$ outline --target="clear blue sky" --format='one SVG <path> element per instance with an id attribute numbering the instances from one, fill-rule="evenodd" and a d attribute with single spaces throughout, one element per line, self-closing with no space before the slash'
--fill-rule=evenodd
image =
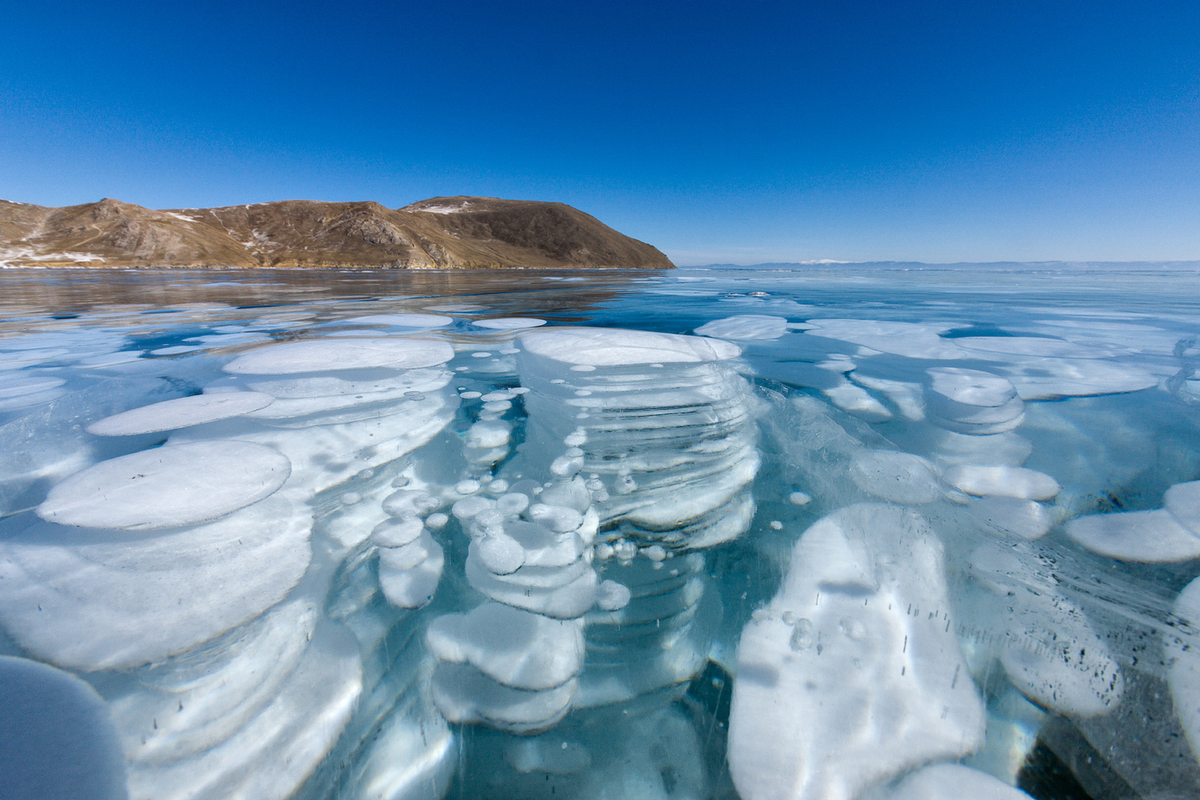
<path id="1" fill-rule="evenodd" d="M 61 206 L 111 197 L 157 208 L 220 205 L 283 199 L 377 200 L 393 208 L 435 195 L 469 194 L 568 202 L 665 251 L 679 264 L 827 259 L 935 261 L 1200 259 L 1200 2 L 1026 0 L 929 2 L 507 2 L 267 2 L 12 2 L 0 14 L 0 198 Z"/>

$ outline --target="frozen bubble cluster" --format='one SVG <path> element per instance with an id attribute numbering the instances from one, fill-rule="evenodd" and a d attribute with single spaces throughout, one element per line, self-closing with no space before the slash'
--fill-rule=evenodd
<path id="1" fill-rule="evenodd" d="M 684 800 L 939 800 L 943 798 L 1149 800 L 1200 797 L 1200 330 L 1192 272 L 1098 270 L 920 271 L 840 265 L 792 271 L 705 270 L 623 275 L 367 273 L 274 274 L 243 280 L 175 277 L 182 300 L 158 304 L 101 292 L 114 279 L 92 270 L 87 298 L 60 309 L 5 299 L 0 334 L 0 757 L 6 790 L 16 795 L 267 800 L 441 800 L 445 798 Z"/>

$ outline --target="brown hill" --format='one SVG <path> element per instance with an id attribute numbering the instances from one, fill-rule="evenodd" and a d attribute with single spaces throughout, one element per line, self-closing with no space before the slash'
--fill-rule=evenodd
<path id="1" fill-rule="evenodd" d="M 72 267 L 230 267 L 551 268 L 673 268 L 671 262 L 656 248 L 615 231 L 589 215 L 564 204 L 475 197 L 432 198 L 397 210 L 372 202 L 337 203 L 306 201 L 287 201 L 207 209 L 154 210 L 110 199 L 77 206 L 54 208 L 0 201 L 0 265 Z"/>

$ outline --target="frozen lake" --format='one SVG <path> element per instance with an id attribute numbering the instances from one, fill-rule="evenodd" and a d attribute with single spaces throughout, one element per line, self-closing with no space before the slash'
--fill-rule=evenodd
<path id="1" fill-rule="evenodd" d="M 828 266 L 772 271 L 685 269 L 662 273 L 2 271 L 0 276 L 0 773 L 16 796 L 42 796 L 56 782 L 67 797 L 421 800 L 484 798 L 911 800 L 918 798 L 1188 798 L 1200 796 L 1200 281 L 1195 269 L 1016 266 L 980 270 Z"/>

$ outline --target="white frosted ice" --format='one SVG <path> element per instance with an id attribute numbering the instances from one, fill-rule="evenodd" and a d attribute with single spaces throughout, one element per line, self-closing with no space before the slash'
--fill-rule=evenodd
<path id="1" fill-rule="evenodd" d="M 308 541 L 312 521 L 307 510 L 282 493 L 219 520 L 145 538 L 116 532 L 39 523 L 0 542 L 0 620 L 9 633 L 36 656 L 77 670 L 125 669 L 169 657 L 236 627 L 279 602 L 302 579 L 312 557 Z"/>
<path id="2" fill-rule="evenodd" d="M 1200 535 L 1200 480 L 1172 485 L 1164 495 L 1164 505 L 1167 511 L 1171 513 L 1179 523 L 1193 533 Z"/>
<path id="3" fill-rule="evenodd" d="M 493 680 L 512 688 L 541 691 L 560 686 L 577 675 L 583 667 L 584 648 L 583 627 L 579 620 L 557 620 L 489 601 L 464 614 L 450 614 L 439 617 L 432 622 L 426 632 L 426 642 L 432 654 L 442 662 L 469 663 Z"/>
<path id="4" fill-rule="evenodd" d="M 742 633 L 730 720 L 728 754 L 731 774 L 740 796 L 746 800 L 819 800 L 856 797 L 865 787 L 935 758 L 958 758 L 982 745 L 985 713 L 952 629 L 940 544 L 919 516 L 892 505 L 863 504 L 842 509 L 815 523 L 797 542 L 782 589 L 766 608 L 757 612 Z"/>
<path id="5" fill-rule="evenodd" d="M 665 363 L 695 363 L 731 359 L 741 352 L 737 346 L 718 340 L 699 337 L 618 329 L 570 328 L 564 327 L 522 335 L 521 342 L 527 352 L 566 364 L 597 367 Z"/>
<path id="6" fill-rule="evenodd" d="M 1157 386 L 1159 378 L 1148 370 L 1121 362 L 1091 359 L 1037 358 L 1024 363 L 1010 363 L 997 367 L 1014 385 L 1023 400 L 1052 400 L 1066 397 L 1099 395 L 1139 391 Z"/>
<path id="7" fill-rule="evenodd" d="M 1099 346 L 1083 346 L 1056 338 L 1013 336 L 992 336 L 990 337 L 961 337 L 954 340 L 956 345 L 971 352 L 973 356 L 980 358 L 994 358 L 998 360 L 1008 360 L 1004 357 L 1013 355 L 1058 358 L 1074 358 L 1093 359 L 1106 358 L 1122 354 L 1122 350 L 1118 348 Z"/>
<path id="8" fill-rule="evenodd" d="M 970 556 L 971 572 L 995 595 L 986 599 L 985 625 L 1001 633 L 997 644 L 999 659 L 1014 686 L 1039 705 L 1067 715 L 1090 717 L 1108 713 L 1120 703 L 1125 688 L 1121 669 L 1103 639 L 1076 604 L 1055 590 L 1048 568 L 1027 550 L 993 544 L 979 547 Z"/>
<path id="9" fill-rule="evenodd" d="M 1029 795 L 987 773 L 958 764 L 937 764 L 920 770 L 902 780 L 884 800 L 960 800 L 965 797 L 974 800 L 1031 800 Z"/>
<path id="10" fill-rule="evenodd" d="M 850 378 L 867 389 L 881 392 L 896 405 L 904 418 L 914 421 L 921 421 L 925 419 L 925 412 L 922 386 L 918 383 L 885 379 L 863 374 L 857 370 L 850 374 Z"/>
<path id="11" fill-rule="evenodd" d="M 1173 613 L 1183 623 L 1163 633 L 1167 669 L 1167 677 L 1173 702 L 1174 711 L 1184 731 L 1193 755 L 1200 760 L 1200 639 L 1197 634 L 1200 629 L 1200 578 L 1192 580 L 1179 594 L 1174 603 Z"/>
<path id="12" fill-rule="evenodd" d="M 854 457 L 850 469 L 850 477 L 862 490 L 877 498 L 903 504 L 927 504 L 943 496 L 943 492 L 933 465 L 922 457 L 897 451 L 879 450 L 861 452 Z"/>
<path id="13" fill-rule="evenodd" d="M 927 372 L 930 378 L 930 387 L 935 394 L 962 405 L 981 407 L 991 407 L 1002 406 L 1016 398 L 1016 390 L 1007 379 L 983 371 L 960 368 L 931 368 Z"/>
<path id="14" fill-rule="evenodd" d="M 497 318 L 473 320 L 472 324 L 478 327 L 495 330 L 514 330 L 545 326 L 546 320 L 534 318 L 518 317 L 506 317 L 504 318 Z"/>
<path id="15" fill-rule="evenodd" d="M 385 520 L 377 525 L 371 532 L 371 542 L 380 547 L 398 547 L 409 544 L 418 538 L 424 530 L 421 520 L 414 517 L 405 517 L 405 518 Z"/>
<path id="16" fill-rule="evenodd" d="M 243 415 L 264 408 L 276 400 L 271 395 L 257 392 L 225 392 L 218 394 L 205 394 L 179 398 L 137 408 L 102 419 L 88 426 L 87 431 L 95 435 L 110 436 L 130 435 L 163 431 L 207 423 Z"/>
<path id="17" fill-rule="evenodd" d="M 412 369 L 436 366 L 450 361 L 454 355 L 453 348 L 447 342 L 425 339 L 399 338 L 356 338 L 295 342 L 273 345 L 248 352 L 225 365 L 225 371 L 232 374 L 261 375 L 272 375 L 373 368 Z"/>
<path id="18" fill-rule="evenodd" d="M 890 420 L 893 415 L 886 407 L 862 388 L 839 376 L 834 386 L 822 390 L 823 394 L 829 398 L 833 403 L 844 411 L 872 422 L 880 422 Z"/>
<path id="19" fill-rule="evenodd" d="M 334 746 L 355 709 L 362 690 L 362 665 L 353 636 L 335 624 L 318 626 L 302 658 L 264 708 L 218 746 L 184 759 L 135 765 L 129 776 L 130 800 L 284 800 L 293 797 Z"/>
<path id="20" fill-rule="evenodd" d="M 788 332 L 788 323 L 786 318 L 776 316 L 758 315 L 739 315 L 709 322 L 695 329 L 695 333 L 699 335 L 724 339 L 739 340 L 771 340 L 780 338 Z"/>
<path id="21" fill-rule="evenodd" d="M 939 334 L 953 326 L 921 323 L 890 321 L 850 319 L 809 319 L 811 335 L 859 344 L 880 352 L 920 359 L 949 360 L 965 358 L 965 353 L 950 340 L 941 338 Z"/>
<path id="22" fill-rule="evenodd" d="M 0 656 L 0 763 L 0 773 L 3 777 L 2 795 L 11 798 L 55 798 L 89 800 L 123 800 L 127 797 L 124 761 L 115 727 L 105 703 L 91 686 L 69 673 L 23 658 Z"/>
<path id="23" fill-rule="evenodd" d="M 546 691 L 528 691 L 507 687 L 491 679 L 469 664 L 440 663 L 433 675 L 432 690 L 435 703 L 449 721 L 463 723 L 482 722 L 517 733 L 528 734 L 546 730 L 558 722 L 568 711 L 576 689 L 576 681 L 572 679 L 562 685 Z"/>
<path id="24" fill-rule="evenodd" d="M 420 329 L 430 329 L 448 326 L 453 322 L 453 318 L 441 315 L 419 314 L 406 314 L 399 313 L 395 314 L 368 315 L 337 321 L 338 325 L 358 325 L 387 326 Z"/>
<path id="25" fill-rule="evenodd" d="M 968 508 L 972 516 L 990 529 L 1005 536 L 1014 536 L 1031 540 L 1038 539 L 1049 531 L 1053 523 L 1053 518 L 1045 507 L 1035 501 L 1001 496 L 991 496 L 973 500 Z"/>
<path id="26" fill-rule="evenodd" d="M 1000 496 L 1031 500 L 1050 500 L 1062 490 L 1060 484 L 1049 475 L 1027 468 L 1004 465 L 959 464 L 949 467 L 944 474 L 945 479 L 959 489 L 968 494 L 979 496 Z"/>
<path id="27" fill-rule="evenodd" d="M 223 516 L 269 496 L 282 486 L 292 471 L 288 457 L 271 448 L 245 441 L 212 441 L 165 446 L 103 461 L 68 478 L 54 487 L 37 510 L 38 515 L 49 522 L 83 527 L 140 530 L 179 527 Z"/>
<path id="28" fill-rule="evenodd" d="M 380 548 L 379 575 L 380 586 L 389 603 L 400 608 L 414 609 L 422 607 L 431 601 L 440 581 L 445 564 L 444 549 L 425 531 L 415 540 L 398 548 Z"/>
<path id="29" fill-rule="evenodd" d="M 598 584 L 596 606 L 603 611 L 619 611 L 627 606 L 631 598 L 631 590 L 623 584 L 610 580 L 606 580 Z"/>
<path id="30" fill-rule="evenodd" d="M 13 375 L 5 375 L 3 384 L 0 388 L 0 400 L 25 396 L 45 392 L 59 387 L 66 383 L 64 379 L 50 376 L 38 375 L 22 375 L 18 373 Z"/>
<path id="31" fill-rule="evenodd" d="M 1200 536 L 1181 525 L 1168 510 L 1159 509 L 1146 511 L 1093 515 L 1076 518 L 1066 524 L 1066 533 L 1077 544 L 1097 554 L 1124 561 L 1145 562 L 1175 562 L 1200 558 Z"/>

